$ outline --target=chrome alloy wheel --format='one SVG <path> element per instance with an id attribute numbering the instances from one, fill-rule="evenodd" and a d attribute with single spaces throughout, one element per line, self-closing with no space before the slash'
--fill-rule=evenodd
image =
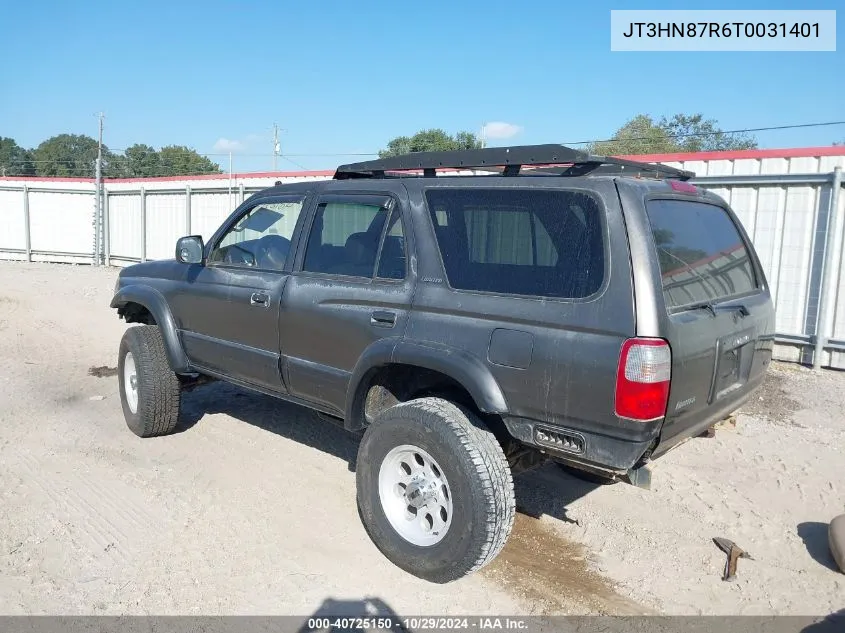
<path id="1" fill-rule="evenodd" d="M 124 358 L 123 373 L 123 385 L 127 404 L 132 414 L 136 414 L 138 406 L 138 380 L 135 361 L 132 353 L 128 352 Z"/>
<path id="2" fill-rule="evenodd" d="M 440 542 L 445 536 L 451 524 L 453 509 L 453 500 L 446 476 L 431 455 L 419 447 L 405 444 L 392 449 L 382 461 L 378 475 L 379 497 L 383 512 L 391 525 L 402 538 L 416 546 L 431 546 Z"/>

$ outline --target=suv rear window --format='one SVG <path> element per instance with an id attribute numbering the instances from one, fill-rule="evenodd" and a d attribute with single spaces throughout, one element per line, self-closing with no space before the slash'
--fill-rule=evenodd
<path id="1" fill-rule="evenodd" d="M 451 188 L 428 189 L 426 197 L 448 280 L 452 288 L 510 294 L 570 298 L 584 298 L 594 293 L 601 287 L 604 277 L 604 250 L 602 232 L 601 209 L 596 199 L 587 193 L 563 190 Z"/>
<path id="2" fill-rule="evenodd" d="M 663 290 L 667 308 L 678 308 L 701 302 L 712 302 L 753 292 L 758 286 L 749 251 L 733 221 L 724 209 L 715 205 L 693 201 L 659 199 L 647 201 L 647 210 L 657 251 L 662 278 Z"/>

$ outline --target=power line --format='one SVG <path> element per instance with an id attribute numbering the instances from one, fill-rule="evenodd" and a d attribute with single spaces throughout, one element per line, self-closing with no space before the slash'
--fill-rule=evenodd
<path id="1" fill-rule="evenodd" d="M 786 125 L 714 131 L 667 135 L 668 138 L 681 138 L 715 136 L 767 131 L 776 131 L 792 129 L 845 125 L 845 121 L 831 121 L 829 122 L 822 122 Z M 332 157 L 355 156 L 377 156 L 379 152 L 333 152 L 329 153 L 296 153 L 286 154 L 287 157 Z M 614 137 L 609 139 L 598 139 L 561 143 L 565 145 L 582 145 L 616 141 L 620 138 Z M 236 154 L 240 157 L 267 157 L 269 154 Z M 651 137 L 631 137 L 623 140 L 651 140 Z M 208 153 L 199 153 L 203 156 L 228 156 L 228 154 Z M 111 150 L 115 152 L 124 150 Z"/>
<path id="2" fill-rule="evenodd" d="M 279 132 L 284 130 L 280 130 L 277 124 L 275 122 L 273 125 L 273 156 L 272 167 L 273 171 L 277 171 L 277 159 L 281 154 L 281 145 L 279 139 Z"/>
<path id="3" fill-rule="evenodd" d="M 358 156 L 376 156 L 379 152 L 335 152 L 333 153 L 307 153 L 285 154 L 285 156 L 297 156 L 304 157 L 308 156 L 319 157 Z M 228 157 L 229 153 L 220 153 L 212 152 L 206 153 L 194 151 L 183 151 L 181 152 L 168 152 L 168 154 L 176 155 L 183 154 L 187 155 L 214 156 Z M 272 157 L 274 153 L 233 153 L 233 156 L 240 157 Z M 111 149 L 110 147 L 109 152 L 116 154 L 125 153 L 126 149 Z M 279 129 L 280 133 L 286 130 Z"/>
<path id="4" fill-rule="evenodd" d="M 757 132 L 845 125 L 845 121 L 824 122 L 771 126 L 707 132 L 701 132 L 671 135 L 666 135 L 670 138 L 702 137 Z M 286 157 L 333 157 L 356 156 L 377 156 L 379 152 L 339 152 L 292 153 L 285 154 Z M 229 152 L 200 152 L 192 150 L 185 151 L 169 151 L 167 155 L 197 155 L 205 157 L 223 157 L 228 158 Z M 621 140 L 616 137 L 606 139 L 597 139 L 563 142 L 566 145 L 580 145 Z M 34 160 L 20 159 L 14 159 L 9 162 L 31 162 L 35 163 L 56 162 L 77 163 L 77 159 Z M 239 157 L 265 158 L 273 157 L 275 153 L 238 153 L 233 155 Z M 104 145 L 104 150 L 119 156 L 125 152 L 127 148 L 108 148 Z M 651 140 L 647 137 L 637 137 L 635 138 L 627 138 L 624 140 Z M 159 153 L 160 149 L 154 152 Z"/>
<path id="5" fill-rule="evenodd" d="M 841 125 L 845 125 L 845 121 L 835 121 L 829 122 L 811 123 L 763 127 L 734 130 L 667 135 L 668 138 L 680 138 L 724 135 L 766 131 L 770 131 L 816 127 Z M 563 145 L 581 145 L 597 143 L 612 142 L 620 140 L 630 141 L 633 140 L 651 140 L 651 137 L 632 137 L 621 139 L 616 137 L 609 139 L 572 142 L 564 142 Z"/>
<path id="6" fill-rule="evenodd" d="M 305 157 L 332 157 L 355 156 L 378 156 L 379 152 L 353 152 L 351 153 L 302 153 L 286 154 L 286 156 Z"/>
<path id="7" fill-rule="evenodd" d="M 280 148 L 278 140 L 278 126 L 275 122 L 273 125 L 273 157 L 272 168 L 275 172 L 277 168 L 277 157 Z"/>
<path id="8" fill-rule="evenodd" d="M 298 167 L 303 170 L 308 171 L 308 169 L 299 163 L 290 159 L 287 155 L 280 155 L 283 159 L 292 164 Z M 274 171 L 276 171 L 275 166 L 274 167 Z"/>
<path id="9" fill-rule="evenodd" d="M 845 121 L 821 122 L 748 128 L 723 131 L 687 133 L 683 134 L 667 135 L 668 138 L 684 138 L 728 135 L 757 132 L 836 126 L 845 125 Z M 279 157 L 302 169 L 307 169 L 292 158 L 303 157 L 337 157 L 360 156 L 377 156 L 379 152 L 339 152 L 275 154 L 257 153 L 235 154 L 239 158 L 256 158 Z M 94 173 L 96 157 L 89 158 L 57 159 L 18 158 L 7 160 L 3 166 L 22 165 L 70 165 L 87 168 L 90 162 L 90 170 Z M 229 153 L 204 153 L 188 150 L 189 151 L 168 152 L 168 156 L 178 156 L 183 155 L 207 157 L 229 157 Z M 105 163 L 111 158 L 127 159 L 124 149 L 108 149 L 103 145 L 104 154 L 103 159 Z M 586 145 L 596 143 L 611 142 L 621 140 L 617 138 L 570 142 L 564 142 L 565 145 Z M 177 167 L 172 165 L 162 164 L 157 171 L 163 175 L 176 175 Z M 626 141 L 647 141 L 654 140 L 647 136 L 622 139 Z M 197 170 L 197 173 L 215 173 Z M 178 171 L 179 175 L 189 175 L 184 172 Z"/>
<path id="10" fill-rule="evenodd" d="M 93 166 L 96 157 L 89 159 L 43 159 L 39 160 L 19 159 L 10 159 L 9 163 L 45 163 L 49 164 L 60 163 L 68 164 L 91 163 Z"/>

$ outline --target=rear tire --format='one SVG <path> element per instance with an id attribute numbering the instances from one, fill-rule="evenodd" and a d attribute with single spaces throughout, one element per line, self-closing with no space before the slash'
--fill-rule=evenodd
<path id="1" fill-rule="evenodd" d="M 359 448 L 356 471 L 358 511 L 370 539 L 391 562 L 413 575 L 435 583 L 447 583 L 482 568 L 496 557 L 504 545 L 513 526 L 515 505 L 512 476 L 504 452 L 493 434 L 471 413 L 448 401 L 438 398 L 421 398 L 391 407 L 380 414 L 367 429 Z"/>
<path id="2" fill-rule="evenodd" d="M 124 415 L 128 428 L 139 437 L 151 437 L 169 434 L 174 430 L 179 419 L 181 383 L 169 364 L 159 327 L 143 325 L 127 329 L 120 343 L 118 365 L 119 390 Z"/>

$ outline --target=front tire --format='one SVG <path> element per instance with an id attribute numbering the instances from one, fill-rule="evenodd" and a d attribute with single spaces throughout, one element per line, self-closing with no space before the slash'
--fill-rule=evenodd
<path id="1" fill-rule="evenodd" d="M 143 325 L 127 329 L 120 343 L 118 365 L 119 389 L 124 416 L 129 429 L 140 437 L 151 437 L 170 434 L 174 429 L 179 419 L 181 383 L 169 364 L 159 327 Z"/>
<path id="2" fill-rule="evenodd" d="M 515 506 L 512 476 L 504 452 L 495 437 L 476 416 L 448 401 L 438 398 L 421 398 L 391 407 L 380 414 L 367 429 L 359 448 L 356 471 L 358 511 L 368 535 L 381 552 L 394 564 L 413 575 L 435 583 L 448 583 L 479 569 L 494 559 L 504 546 L 513 525 Z"/>

